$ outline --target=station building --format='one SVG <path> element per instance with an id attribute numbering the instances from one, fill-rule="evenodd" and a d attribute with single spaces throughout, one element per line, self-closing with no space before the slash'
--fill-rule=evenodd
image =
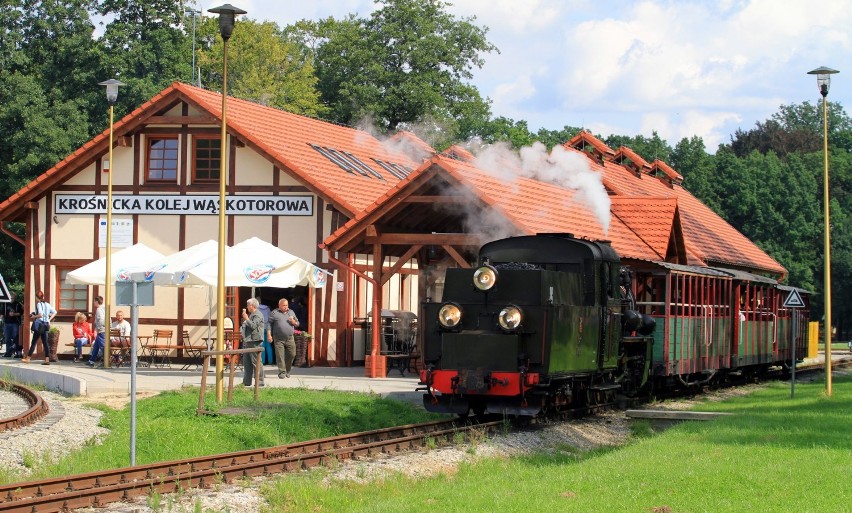
<path id="1" fill-rule="evenodd" d="M 485 163 L 457 145 L 441 153 L 406 131 L 383 141 L 365 131 L 300 116 L 239 99 L 227 99 L 227 245 L 256 236 L 333 273 L 324 289 L 226 289 L 226 316 L 234 318 L 252 292 L 273 309 L 281 296 L 303 303 L 305 325 L 313 337 L 308 356 L 311 364 L 341 366 L 364 362 L 366 347 L 363 321 L 373 309 L 416 312 L 422 299 L 440 300 L 443 271 L 447 266 L 471 266 L 480 244 L 499 236 L 555 232 L 610 241 L 626 261 L 671 265 L 724 267 L 783 280 L 785 269 L 683 188 L 681 175 L 662 161 L 646 162 L 628 148 L 611 149 L 585 131 L 559 148 L 599 182 L 604 201 L 592 205 L 581 187 L 543 174 L 519 173 L 513 161 Z M 140 242 L 166 255 L 218 236 L 218 198 L 221 151 L 221 95 L 183 83 L 175 83 L 114 124 L 113 163 L 108 162 L 109 128 L 0 204 L 0 230 L 25 247 L 25 308 L 31 312 L 39 289 L 59 312 L 55 322 L 70 329 L 75 311 L 91 311 L 92 297 L 103 294 L 102 287 L 72 285 L 65 278 L 68 272 L 104 256 L 107 174 L 113 172 L 113 250 Z M 191 331 L 191 338 L 206 333 L 212 306 L 206 289 L 157 287 L 153 306 L 140 307 L 139 330 L 141 334 L 160 327 Z M 23 239 L 7 227 L 11 221 L 26 226 Z"/>

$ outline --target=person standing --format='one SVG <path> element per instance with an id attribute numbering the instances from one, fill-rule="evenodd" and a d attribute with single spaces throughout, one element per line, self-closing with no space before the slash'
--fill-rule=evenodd
<path id="1" fill-rule="evenodd" d="M 278 308 L 270 313 L 268 328 L 268 336 L 270 340 L 274 341 L 279 378 L 289 378 L 293 362 L 295 358 L 296 352 L 294 333 L 295 328 L 299 326 L 299 321 L 294 311 L 289 309 L 289 305 L 288 300 L 281 298 L 278 303 Z"/>
<path id="2" fill-rule="evenodd" d="M 105 343 L 105 332 L 106 328 L 104 301 L 102 296 L 97 296 L 94 301 L 95 311 L 94 327 L 96 335 L 91 351 L 90 358 L 86 363 L 90 366 L 94 366 L 97 361 L 101 358 L 101 353 L 103 352 Z"/>
<path id="3" fill-rule="evenodd" d="M 259 303 L 257 299 L 253 298 L 247 300 L 247 308 L 243 309 L 242 316 L 241 332 L 243 339 L 243 348 L 247 349 L 261 347 L 264 341 L 264 328 L 265 324 L 264 317 L 259 310 Z M 248 387 L 252 385 L 252 381 L 256 367 L 260 367 L 260 381 L 259 386 L 265 386 L 264 375 L 262 366 L 260 353 L 249 353 L 244 360 L 244 371 L 243 384 Z"/>
<path id="4" fill-rule="evenodd" d="M 92 333 L 90 324 L 87 321 L 86 313 L 78 312 L 75 315 L 75 321 L 72 327 L 72 331 L 74 338 L 75 350 L 76 348 L 74 362 L 79 362 L 82 358 L 82 346 L 91 344 L 94 337 Z"/>
<path id="5" fill-rule="evenodd" d="M 36 311 L 30 316 L 33 318 L 32 337 L 29 350 L 26 357 L 22 358 L 22 362 L 28 363 L 35 351 L 37 342 L 40 338 L 44 351 L 44 360 L 43 365 L 49 365 L 50 361 L 50 353 L 48 339 L 47 335 L 50 329 L 50 323 L 57 313 L 50 303 L 44 300 L 44 291 L 38 291 L 36 297 L 38 301 L 36 305 Z"/>
<path id="6" fill-rule="evenodd" d="M 264 350 L 261 354 L 263 364 L 271 363 L 275 358 L 274 351 L 274 347 L 271 339 L 267 339 L 266 336 L 267 331 L 266 328 L 263 332 L 264 339 L 263 344 Z M 257 297 L 258 303 L 258 309 L 264 318 L 265 326 L 268 326 L 269 318 L 271 311 L 269 307 L 262 302 L 260 297 Z"/>
<path id="7" fill-rule="evenodd" d="M 4 304 L 4 339 L 6 343 L 6 349 L 3 357 L 11 357 L 22 358 L 22 348 L 19 340 L 20 328 L 24 311 L 21 303 L 17 300 L 17 296 L 14 291 L 10 291 L 10 301 Z"/>

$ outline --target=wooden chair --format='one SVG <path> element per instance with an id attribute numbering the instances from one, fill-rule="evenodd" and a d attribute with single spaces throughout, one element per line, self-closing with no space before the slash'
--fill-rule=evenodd
<path id="1" fill-rule="evenodd" d="M 196 345 L 192 344 L 187 330 L 183 330 L 179 347 L 184 351 L 184 355 L 189 359 L 182 367 L 181 370 L 188 370 L 191 366 L 195 369 L 199 368 L 202 362 L 202 351 L 207 349 L 207 345 Z"/>
<path id="2" fill-rule="evenodd" d="M 110 329 L 110 353 L 109 357 L 111 366 L 117 368 L 126 363 L 130 364 L 129 352 L 131 349 L 131 337 L 127 335 L 122 335 L 119 329 Z"/>
<path id="3" fill-rule="evenodd" d="M 163 367 L 171 367 L 169 360 L 169 354 L 172 349 L 171 343 L 173 335 L 173 330 L 159 329 L 153 330 L 153 338 L 151 343 L 148 347 L 151 358 L 151 364 Z"/>
<path id="4" fill-rule="evenodd" d="M 241 337 L 239 332 L 233 331 L 225 331 L 225 350 L 236 349 L 240 349 L 241 345 Z M 239 368 L 242 365 L 238 354 L 231 356 L 225 356 L 225 362 L 228 363 L 230 362 L 230 358 L 234 358 L 237 367 Z"/>

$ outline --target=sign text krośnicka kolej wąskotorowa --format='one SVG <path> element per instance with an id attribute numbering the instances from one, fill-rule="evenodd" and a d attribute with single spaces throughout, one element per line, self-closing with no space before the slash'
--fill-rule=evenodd
<path id="1" fill-rule="evenodd" d="M 118 214 L 183 215 L 200 215 L 219 214 L 219 196 L 213 195 L 113 195 L 112 213 Z M 228 196 L 225 200 L 227 214 L 239 215 L 313 216 L 313 196 L 245 196 Z M 54 214 L 100 214 L 107 212 L 107 196 L 88 194 L 56 194 L 54 200 Z"/>

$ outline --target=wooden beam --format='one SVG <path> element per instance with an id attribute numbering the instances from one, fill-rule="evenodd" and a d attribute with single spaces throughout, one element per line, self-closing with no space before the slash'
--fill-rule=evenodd
<path id="1" fill-rule="evenodd" d="M 436 245 L 473 246 L 478 247 L 481 240 L 487 240 L 478 234 L 452 233 L 381 233 L 378 237 L 379 242 L 384 245 L 411 245 L 415 244 L 428 245 Z"/>
<path id="2" fill-rule="evenodd" d="M 628 417 L 635 418 L 663 419 L 670 420 L 712 420 L 720 417 L 733 415 L 732 413 L 720 412 L 707 412 L 685 411 L 651 410 L 628 410 L 625 412 Z"/>
<path id="3" fill-rule="evenodd" d="M 461 268 L 471 268 L 471 266 L 463 256 L 453 247 L 449 245 L 441 245 L 453 259 Z"/>
<path id="4" fill-rule="evenodd" d="M 176 124 L 180 125 L 197 124 L 219 124 L 219 120 L 210 115 L 183 116 L 175 115 L 163 115 L 159 116 L 151 116 L 145 120 L 145 124 Z"/>
<path id="5" fill-rule="evenodd" d="M 118 147 L 132 147 L 133 140 L 132 136 L 124 135 L 126 136 L 120 136 L 115 138 L 115 145 Z"/>
<path id="6" fill-rule="evenodd" d="M 406 251 L 406 253 L 401 257 L 396 262 L 387 272 L 383 272 L 381 278 L 380 282 L 383 286 L 403 265 L 409 261 L 414 254 L 422 248 L 422 245 L 414 245 Z"/>

